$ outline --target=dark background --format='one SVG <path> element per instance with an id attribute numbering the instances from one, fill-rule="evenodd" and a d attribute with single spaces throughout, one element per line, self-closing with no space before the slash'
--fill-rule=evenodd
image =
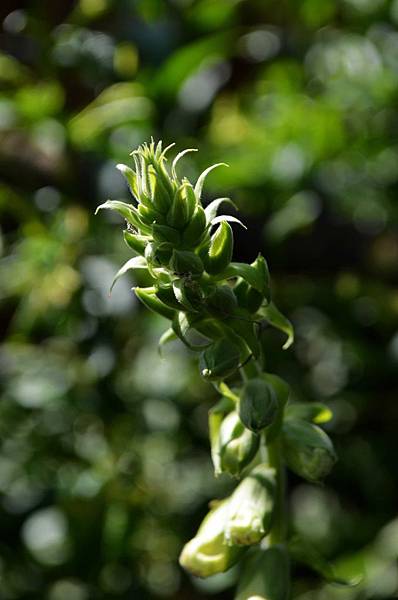
<path id="1" fill-rule="evenodd" d="M 162 361 L 157 354 L 157 340 L 166 324 L 138 306 L 130 289 L 133 279 L 119 280 L 110 299 L 107 292 L 114 273 L 130 255 L 121 238 L 122 220 L 105 211 L 94 218 L 95 206 L 109 198 L 127 198 L 126 186 L 114 165 L 130 161 L 128 152 L 151 137 L 201 150 L 181 161 L 180 170 L 193 180 L 209 163 L 226 161 L 231 168 L 214 170 L 206 184 L 206 198 L 229 195 L 236 202 L 249 231 L 236 230 L 235 259 L 252 261 L 261 250 L 270 264 L 276 301 L 296 326 L 295 347 L 283 352 L 280 333 L 268 332 L 269 368 L 291 382 L 296 399 L 324 401 L 335 411 L 328 428 L 341 458 L 323 488 L 290 477 L 291 526 L 332 560 L 342 574 L 366 573 L 358 588 L 343 589 L 324 584 L 309 571 L 295 568 L 294 596 L 303 600 L 389 598 L 398 597 L 397 443 L 398 287 L 398 113 L 398 0 L 140 0 L 102 0 L 14 2 L 3 0 L 0 9 L 0 299 L 1 449 L 0 464 L 0 598 L 8 599 L 86 600 L 90 599 L 229 598 L 237 571 L 205 581 L 192 581 L 178 567 L 177 558 L 182 545 L 195 531 L 210 499 L 226 494 L 232 482 L 213 478 L 207 438 L 207 412 L 215 398 L 212 389 L 199 380 L 194 360 L 179 344 L 171 345 Z"/>

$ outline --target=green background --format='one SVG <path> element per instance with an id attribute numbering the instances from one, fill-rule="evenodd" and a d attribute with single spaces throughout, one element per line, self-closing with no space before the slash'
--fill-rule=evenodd
<path id="1" fill-rule="evenodd" d="M 269 368 L 290 382 L 296 399 L 324 401 L 335 413 L 327 429 L 335 441 L 340 459 L 324 487 L 311 486 L 289 475 L 290 526 L 324 553 L 344 575 L 366 572 L 359 587 L 344 589 L 324 584 L 311 572 L 295 566 L 294 596 L 303 600 L 390 598 L 398 597 L 397 443 L 398 287 L 398 114 L 398 0 L 106 0 L 2 2 L 0 9 L 0 217 L 0 376 L 1 380 L 0 431 L 2 446 L 0 461 L 0 598 L 8 599 L 86 600 L 91 599 L 228 599 L 238 571 L 206 581 L 192 581 L 177 565 L 179 550 L 195 531 L 211 498 L 224 496 L 234 484 L 226 478 L 214 480 L 209 454 L 206 414 L 215 399 L 213 389 L 200 380 L 194 360 L 180 344 L 169 345 L 161 361 L 156 342 L 166 324 L 139 306 L 130 289 L 135 282 L 128 276 L 116 284 L 111 299 L 107 293 L 115 271 L 130 254 L 122 239 L 122 219 L 106 211 L 94 217 L 95 207 L 107 199 L 127 199 L 127 187 L 114 165 L 130 161 L 128 152 L 151 137 L 201 150 L 184 159 L 179 168 L 192 180 L 210 163 L 226 161 L 230 169 L 218 169 L 207 178 L 205 199 L 229 195 L 236 203 L 249 230 L 236 230 L 235 260 L 251 261 L 262 250 L 270 264 L 275 300 L 296 326 L 295 347 L 282 351 L 283 336 L 269 330 Z"/>

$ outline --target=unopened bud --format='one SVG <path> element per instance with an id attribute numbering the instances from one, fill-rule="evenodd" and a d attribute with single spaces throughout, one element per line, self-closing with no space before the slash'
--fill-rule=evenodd
<path id="1" fill-rule="evenodd" d="M 233 411 L 226 416 L 222 422 L 219 433 L 220 461 L 221 471 L 236 476 L 240 474 L 243 468 L 247 466 L 252 460 L 256 454 L 259 447 L 260 438 L 255 434 L 244 426 L 239 417 L 237 411 Z"/>
<path id="2" fill-rule="evenodd" d="M 167 222 L 169 225 L 178 229 L 183 229 L 188 223 L 194 212 L 197 203 L 194 191 L 190 183 L 185 181 L 177 190 L 167 216 Z"/>
<path id="3" fill-rule="evenodd" d="M 199 365 L 201 374 L 205 379 L 212 381 L 222 380 L 233 374 L 239 366 L 240 358 L 240 350 L 234 343 L 226 339 L 218 340 L 203 352 L 201 356 Z"/>
<path id="4" fill-rule="evenodd" d="M 175 229 L 166 225 L 156 223 L 152 225 L 152 231 L 154 239 L 159 242 L 168 242 L 176 246 L 180 245 L 181 240 L 179 232 Z"/>
<path id="5" fill-rule="evenodd" d="M 239 417 L 247 428 L 257 433 L 273 424 L 277 415 L 278 409 L 278 403 L 277 396 L 273 387 L 268 381 L 260 377 L 256 377 L 245 382 L 240 396 L 239 409 Z"/>
<path id="6" fill-rule="evenodd" d="M 203 264 L 200 258 L 195 253 L 188 251 L 174 250 L 172 256 L 170 263 L 170 269 L 178 275 L 183 275 L 188 276 L 192 278 L 197 278 L 202 274 L 204 269 Z"/>
<path id="7" fill-rule="evenodd" d="M 198 245 L 206 229 L 206 216 L 204 211 L 202 207 L 198 205 L 195 210 L 189 222 L 183 232 L 182 237 L 182 241 L 185 247 L 192 248 Z"/>
<path id="8" fill-rule="evenodd" d="M 213 507 L 203 521 L 195 537 L 184 546 L 179 561 L 182 567 L 197 577 L 207 577 L 227 570 L 242 556 L 242 548 L 225 545 L 224 534 L 224 528 L 226 520 L 228 516 L 228 500 L 220 502 L 214 509 Z"/>
<path id="9" fill-rule="evenodd" d="M 275 486 L 275 470 L 261 464 L 254 469 L 248 476 L 243 479 L 230 497 L 229 508 L 229 514 L 225 528 L 225 538 L 228 543 L 234 545 L 250 545 L 258 543 L 270 530 L 273 515 Z"/>
<path id="10" fill-rule="evenodd" d="M 207 302 L 210 309 L 221 315 L 230 315 L 234 310 L 237 306 L 237 302 L 234 293 L 229 285 L 217 285 L 213 291 L 208 295 Z"/>
<path id="11" fill-rule="evenodd" d="M 207 252 L 203 256 L 203 260 L 207 273 L 214 275 L 223 271 L 229 264 L 231 262 L 233 250 L 233 233 L 231 227 L 227 221 L 222 221 L 219 225 L 216 231 L 211 238 Z"/>
<path id="12" fill-rule="evenodd" d="M 311 482 L 317 482 L 326 476 L 335 464 L 337 457 L 332 442 L 327 434 L 317 426 L 301 419 L 289 419 L 284 423 L 282 439 L 283 455 L 288 467 L 298 475 Z"/>

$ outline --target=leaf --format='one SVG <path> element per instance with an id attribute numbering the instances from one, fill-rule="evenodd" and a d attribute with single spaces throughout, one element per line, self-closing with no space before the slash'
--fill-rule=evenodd
<path id="1" fill-rule="evenodd" d="M 178 279 L 173 281 L 173 288 L 174 294 L 179 303 L 186 309 L 192 311 L 196 310 L 190 302 L 185 292 L 185 285 L 183 280 Z"/>
<path id="2" fill-rule="evenodd" d="M 333 414 L 329 407 L 322 403 L 314 402 L 296 402 L 289 405 L 286 409 L 285 418 L 301 419 L 319 424 L 325 423 L 331 420 L 333 416 Z"/>
<path id="3" fill-rule="evenodd" d="M 129 270 L 144 269 L 148 270 L 148 266 L 145 258 L 141 256 L 137 256 L 128 260 L 119 270 L 116 274 L 114 278 L 110 287 L 110 294 L 112 291 L 114 286 L 118 279 L 122 276 Z"/>
<path id="4" fill-rule="evenodd" d="M 135 208 L 132 204 L 128 204 L 120 201 L 114 200 L 108 200 L 96 208 L 95 214 L 97 214 L 99 210 L 104 209 L 116 210 L 122 216 L 132 225 L 143 233 L 151 233 L 151 228 L 143 223 L 137 212 Z"/>
<path id="5" fill-rule="evenodd" d="M 122 164 L 117 164 L 116 167 L 124 176 L 128 184 L 130 190 L 134 198 L 138 201 L 137 176 L 133 169 L 132 169 L 126 165 Z"/>
<path id="6" fill-rule="evenodd" d="M 213 226 L 221 222 L 228 221 L 228 222 L 232 222 L 240 224 L 244 229 L 248 229 L 247 228 L 240 220 L 235 217 L 231 215 L 221 215 L 212 219 L 209 226 Z"/>
<path id="7" fill-rule="evenodd" d="M 307 540 L 303 540 L 299 535 L 294 535 L 288 543 L 289 552 L 296 561 L 306 565 L 316 572 L 328 582 L 344 586 L 351 587 L 358 585 L 361 579 L 359 576 L 351 579 L 344 579 L 337 576 L 334 568 Z"/>
<path id="8" fill-rule="evenodd" d="M 258 273 L 256 269 L 250 265 L 245 263 L 232 262 L 225 270 L 216 277 L 217 280 L 224 279 L 228 279 L 234 277 L 240 277 L 249 283 L 253 287 L 257 290 L 263 293 L 263 286 Z"/>
<path id="9" fill-rule="evenodd" d="M 233 409 L 235 404 L 226 397 L 222 397 L 217 403 L 209 412 L 208 420 L 209 426 L 209 433 L 211 448 L 211 455 L 216 477 L 217 477 L 222 473 L 221 464 L 220 451 L 219 434 L 221 425 L 225 415 Z"/>
<path id="10" fill-rule="evenodd" d="M 172 321 L 176 313 L 176 311 L 172 309 L 167 306 L 157 298 L 155 294 L 156 292 L 155 288 L 151 287 L 147 288 L 143 288 L 135 287 L 133 289 L 136 295 L 143 304 L 150 310 Z"/>
<path id="11" fill-rule="evenodd" d="M 293 327 L 291 323 L 278 309 L 272 301 L 267 305 L 263 306 L 259 308 L 258 314 L 266 320 L 274 327 L 278 329 L 287 335 L 287 340 L 283 346 L 283 349 L 286 349 L 290 347 L 294 340 L 294 332 Z"/>
<path id="12" fill-rule="evenodd" d="M 168 328 L 162 335 L 159 340 L 158 345 L 158 351 L 160 356 L 164 356 L 163 355 L 162 351 L 164 346 L 168 343 L 177 339 L 177 335 L 175 333 L 172 328 Z"/>
<path id="13" fill-rule="evenodd" d="M 235 204 L 230 198 L 224 197 L 226 198 L 218 198 L 214 200 L 207 205 L 205 209 L 206 219 L 209 224 L 216 216 L 219 208 L 221 204 L 226 203 L 230 204 L 233 208 L 237 209 Z"/>
<path id="14" fill-rule="evenodd" d="M 177 154 L 172 163 L 172 165 L 171 169 L 172 175 L 176 180 L 178 179 L 176 171 L 176 166 L 178 162 L 182 157 L 188 153 L 193 152 L 197 152 L 198 150 L 194 148 L 188 148 Z"/>
<path id="15" fill-rule="evenodd" d="M 230 166 L 225 163 L 217 163 L 213 165 L 212 165 L 203 171 L 199 177 L 195 185 L 194 190 L 196 195 L 200 200 L 204 182 L 208 174 L 213 170 L 218 167 L 223 166 L 229 167 Z"/>
<path id="16" fill-rule="evenodd" d="M 207 341 L 203 343 L 195 343 L 190 341 L 187 336 L 189 332 L 193 329 L 192 325 L 189 322 L 184 312 L 180 311 L 174 315 L 172 322 L 172 327 L 174 332 L 183 343 L 191 350 L 196 351 L 200 351 L 206 348 L 211 345 L 212 341 L 207 339 Z M 206 337 L 202 335 L 203 338 Z"/>

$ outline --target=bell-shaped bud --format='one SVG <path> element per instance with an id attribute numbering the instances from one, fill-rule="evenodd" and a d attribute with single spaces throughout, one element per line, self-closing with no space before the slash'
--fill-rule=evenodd
<path id="1" fill-rule="evenodd" d="M 276 480 L 275 470 L 261 463 L 249 475 L 242 480 L 229 499 L 228 516 L 225 527 L 225 539 L 228 544 L 237 545 L 250 545 L 258 543 L 270 531 L 273 515 Z"/>
<path id="2" fill-rule="evenodd" d="M 189 182 L 185 181 L 177 190 L 167 216 L 167 223 L 171 226 L 177 229 L 182 229 L 187 225 L 195 210 L 197 204 L 195 194 L 191 184 Z"/>
<path id="3" fill-rule="evenodd" d="M 208 308 L 213 312 L 216 312 L 218 315 L 225 316 L 231 315 L 237 306 L 237 302 L 233 292 L 229 285 L 217 285 L 208 296 L 207 299 Z"/>
<path id="4" fill-rule="evenodd" d="M 236 411 L 231 411 L 223 420 L 220 427 L 219 438 L 219 451 L 221 472 L 226 472 L 234 476 L 240 475 L 242 469 L 250 463 L 256 454 L 259 447 L 260 437 L 246 428 L 241 421 Z"/>
<path id="5" fill-rule="evenodd" d="M 189 222 L 185 228 L 182 235 L 182 242 L 185 248 L 192 248 L 196 247 L 199 243 L 206 229 L 206 216 L 203 208 L 199 204 L 195 209 L 195 210 Z"/>
<path id="6" fill-rule="evenodd" d="M 298 475 L 311 482 L 316 482 L 322 479 L 329 473 L 336 462 L 337 458 L 332 442 L 327 434 L 319 427 L 306 421 L 299 419 L 287 419 L 283 425 L 282 438 L 282 446 L 284 459 L 289 468 Z"/>
<path id="7" fill-rule="evenodd" d="M 278 412 L 278 404 L 277 395 L 272 385 L 262 377 L 256 377 L 245 382 L 241 392 L 239 404 L 239 415 L 241 420 L 248 429 L 257 433 L 273 424 Z"/>
<path id="8" fill-rule="evenodd" d="M 205 379 L 212 381 L 217 381 L 225 379 L 234 373 L 238 367 L 240 362 L 240 350 L 237 345 L 227 339 L 223 338 L 215 342 L 202 353 L 200 359 L 199 366 L 201 374 Z"/>
<path id="9" fill-rule="evenodd" d="M 192 278 L 196 278 L 200 277 L 204 269 L 203 264 L 200 258 L 194 253 L 190 251 L 174 250 L 170 262 L 170 270 L 176 274 L 182 276 L 186 276 Z"/>
<path id="10" fill-rule="evenodd" d="M 195 576 L 204 578 L 228 570 L 242 555 L 243 549 L 225 544 L 224 535 L 224 528 L 226 520 L 228 516 L 228 499 L 219 503 L 213 508 L 210 511 L 203 521 L 195 537 L 186 544 L 183 549 L 179 559 L 181 566 Z"/>
<path id="11" fill-rule="evenodd" d="M 281 545 L 275 545 L 265 549 L 257 549 L 244 559 L 242 573 L 239 581 L 234 600 L 288 600 L 290 597 L 290 564 L 289 555 L 285 547 Z"/>
<path id="12" fill-rule="evenodd" d="M 208 249 L 203 255 L 203 260 L 206 271 L 211 275 L 215 275 L 223 271 L 229 264 L 231 262 L 233 250 L 233 233 L 231 227 L 227 221 L 222 221 L 219 225 L 215 233 L 212 235 Z"/>
<path id="13" fill-rule="evenodd" d="M 123 236 L 126 243 L 129 247 L 140 255 L 144 255 L 146 247 L 148 243 L 148 237 L 144 236 L 134 233 L 128 229 L 123 231 Z"/>

